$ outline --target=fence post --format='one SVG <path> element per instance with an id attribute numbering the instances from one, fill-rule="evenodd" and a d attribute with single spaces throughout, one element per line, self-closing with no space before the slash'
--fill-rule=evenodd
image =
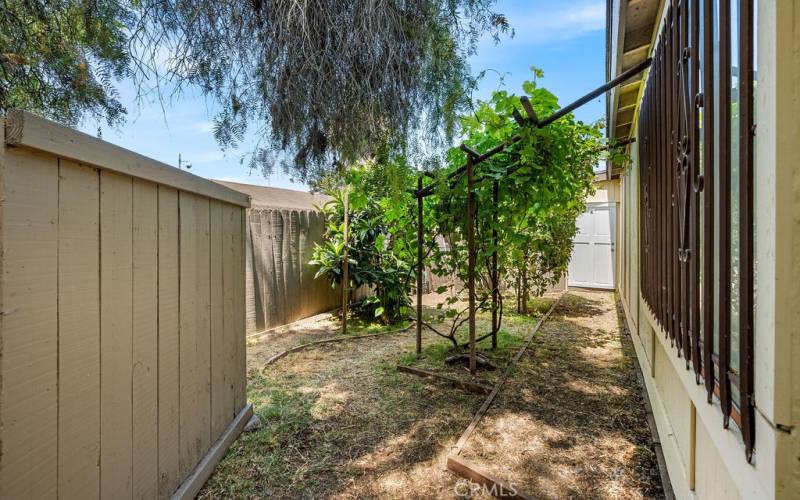
<path id="1" fill-rule="evenodd" d="M 470 372 L 474 375 L 476 371 L 475 342 L 475 244 L 474 240 L 475 236 L 474 220 L 475 216 L 475 205 L 473 188 L 474 180 L 474 171 L 473 156 L 467 153 L 467 229 L 468 251 L 468 275 L 469 307 L 469 360 Z"/>
<path id="2" fill-rule="evenodd" d="M 493 181 L 493 218 L 492 239 L 493 243 L 492 264 L 492 284 L 493 288 L 492 293 L 492 349 L 497 349 L 497 335 L 499 327 L 498 322 L 498 301 L 499 287 L 498 264 L 498 249 L 497 251 L 498 239 L 497 229 L 498 219 L 499 185 L 498 181 Z"/>
<path id="3" fill-rule="evenodd" d="M 345 185 L 343 196 L 343 209 L 344 213 L 343 236 L 344 243 L 343 252 L 343 256 L 342 295 L 342 334 L 347 334 L 347 328 L 348 301 L 349 279 L 348 247 L 349 235 L 349 186 Z"/>
<path id="4" fill-rule="evenodd" d="M 423 284 L 422 275 L 424 267 L 423 258 L 423 198 L 421 194 L 417 194 L 417 287 L 416 336 L 416 352 L 417 356 L 421 356 L 422 338 L 422 288 Z M 418 193 L 421 193 L 423 180 L 421 174 L 417 180 Z"/>

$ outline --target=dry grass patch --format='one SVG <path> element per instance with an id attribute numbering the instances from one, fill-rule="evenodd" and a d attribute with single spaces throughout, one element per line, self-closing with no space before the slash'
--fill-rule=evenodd
<path id="1" fill-rule="evenodd" d="M 537 498 L 649 498 L 662 496 L 656 460 L 651 445 L 640 388 L 636 378 L 632 344 L 621 333 L 613 294 L 598 292 L 569 292 L 534 340 L 532 347 L 523 357 L 494 404 L 462 453 L 465 458 Z"/>
<path id="2" fill-rule="evenodd" d="M 329 319 L 329 328 L 300 328 L 279 338 L 269 335 L 252 341 L 248 349 L 249 384 L 248 396 L 264 423 L 261 429 L 237 439 L 202 492 L 201 498 L 455 498 L 459 478 L 443 469 L 445 458 L 485 398 L 438 382 L 398 372 L 395 366 L 404 362 L 471 380 L 466 369 L 443 366 L 446 342 L 427 330 L 424 337 L 425 356 L 418 361 L 414 355 L 414 331 L 346 342 L 326 344 L 291 354 L 263 370 L 264 361 L 279 351 L 306 341 L 309 335 L 326 338 L 338 335 L 338 323 Z M 540 497 L 627 497 L 658 496 L 658 476 L 650 449 L 638 386 L 632 368 L 630 347 L 620 343 L 611 294 L 569 294 L 537 336 L 532 347 L 516 369 L 493 407 L 464 450 L 464 456 L 502 478 Z M 536 318 L 508 314 L 498 351 L 488 354 L 499 367 L 495 372 L 480 372 L 479 377 L 490 385 L 536 323 Z M 487 331 L 490 319 L 487 314 L 478 318 L 478 331 Z M 599 350 L 593 358 L 585 349 Z"/>

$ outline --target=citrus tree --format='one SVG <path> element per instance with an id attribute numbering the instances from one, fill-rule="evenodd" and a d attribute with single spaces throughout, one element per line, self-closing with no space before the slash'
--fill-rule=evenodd
<path id="1" fill-rule="evenodd" d="M 348 279 L 347 288 L 350 292 L 362 286 L 370 289 L 374 293 L 355 305 L 355 312 L 368 319 L 376 319 L 386 323 L 398 322 L 410 315 L 409 287 L 413 280 L 416 248 L 416 226 L 407 213 L 411 208 L 412 197 L 402 189 L 411 182 L 412 171 L 403 157 L 384 157 L 379 160 L 371 160 L 353 166 L 337 178 L 327 178 L 325 191 L 331 198 L 322 208 L 327 222 L 324 242 L 315 245 L 311 263 L 318 267 L 316 277 L 326 277 L 333 286 L 342 285 L 345 242 L 344 237 L 344 189 L 348 189 L 349 237 L 347 242 L 348 256 Z"/>

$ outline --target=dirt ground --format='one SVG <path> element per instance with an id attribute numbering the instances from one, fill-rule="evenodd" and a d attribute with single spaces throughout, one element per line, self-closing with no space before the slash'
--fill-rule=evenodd
<path id="1" fill-rule="evenodd" d="M 233 445 L 201 493 L 201 498 L 489 498 L 484 492 L 470 490 L 462 480 L 444 469 L 445 458 L 486 397 L 465 392 L 436 380 L 424 379 L 396 371 L 398 363 L 434 368 L 447 351 L 445 341 L 426 330 L 424 358 L 418 361 L 413 354 L 414 331 L 323 345 L 288 355 L 265 369 L 264 361 L 281 350 L 315 339 L 338 335 L 338 321 L 321 315 L 283 330 L 248 339 L 248 396 L 263 421 L 262 429 L 244 434 Z M 460 455 L 536 498 L 649 498 L 662 496 L 655 457 L 651 449 L 630 341 L 621 335 L 613 293 L 569 292 L 543 327 Z M 499 364 L 511 358 L 536 322 L 546 301 L 529 316 L 507 313 L 498 349 L 488 355 Z M 489 315 L 478 317 L 478 334 L 489 330 Z M 468 380 L 470 376 L 464 369 L 443 368 Z M 483 371 L 476 380 L 491 383 L 494 375 Z M 353 333 L 366 333 L 372 330 L 357 324 Z"/>

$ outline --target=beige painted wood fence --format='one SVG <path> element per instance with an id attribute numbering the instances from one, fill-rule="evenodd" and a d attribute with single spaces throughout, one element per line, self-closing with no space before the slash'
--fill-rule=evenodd
<path id="1" fill-rule="evenodd" d="M 145 498 L 194 495 L 251 414 L 245 393 L 245 342 L 244 225 L 248 196 L 27 113 L 13 112 L 6 117 L 0 159 L 0 373 L 0 499 L 43 498 Z"/>

